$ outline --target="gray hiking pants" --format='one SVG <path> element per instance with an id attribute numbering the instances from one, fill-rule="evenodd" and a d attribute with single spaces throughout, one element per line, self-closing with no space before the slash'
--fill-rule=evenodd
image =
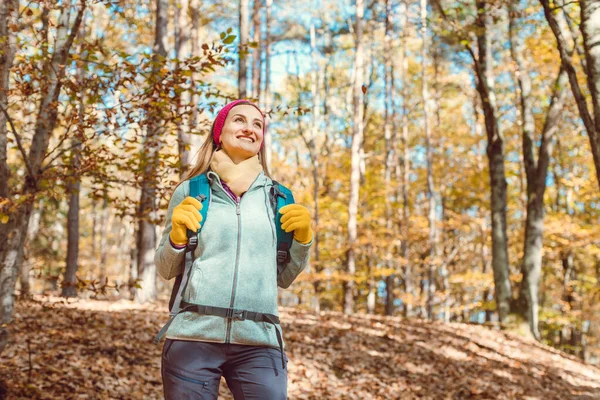
<path id="1" fill-rule="evenodd" d="M 271 347 L 232 344 L 166 339 L 163 347 L 161 369 L 165 400 L 199 399 L 214 400 L 218 398 L 219 387 L 221 376 L 225 377 L 227 385 L 236 400 L 256 399 L 267 400 L 287 400 L 287 357 L 284 352 L 286 368 L 282 370 L 280 350 Z"/>

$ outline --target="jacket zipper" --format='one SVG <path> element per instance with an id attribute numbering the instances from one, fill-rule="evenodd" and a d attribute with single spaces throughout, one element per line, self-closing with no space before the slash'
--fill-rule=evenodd
<path id="1" fill-rule="evenodd" d="M 239 258 L 241 243 L 241 215 L 240 204 L 243 198 L 244 197 L 235 200 L 236 208 L 236 212 L 238 220 L 238 229 L 237 240 L 236 257 L 234 273 L 234 278 L 232 288 L 232 292 L 230 304 L 230 308 L 233 308 L 234 303 L 235 299 L 235 292 L 238 272 L 239 262 Z M 226 318 L 227 322 L 226 337 L 225 343 L 230 343 L 230 337 L 231 327 L 232 323 L 231 318 Z M 226 190 L 221 186 L 219 181 L 219 186 L 221 190 L 225 193 L 227 197 L 234 201 Z M 257 177 L 250 186 L 251 188 L 259 177 Z"/>
<path id="2" fill-rule="evenodd" d="M 235 293 L 238 271 L 239 263 L 239 259 L 241 240 L 241 217 L 240 204 L 241 200 L 236 200 L 236 212 L 238 220 L 237 248 L 236 249 L 236 257 L 234 273 L 234 278 L 232 288 L 232 292 L 230 304 L 230 308 L 233 308 L 235 297 Z M 231 318 L 227 318 L 227 326 L 226 343 L 230 343 L 230 335 L 231 327 L 232 323 Z"/>

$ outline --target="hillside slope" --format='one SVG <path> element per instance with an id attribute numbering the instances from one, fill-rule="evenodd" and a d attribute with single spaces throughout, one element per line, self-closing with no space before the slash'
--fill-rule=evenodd
<path id="1" fill-rule="evenodd" d="M 600 399 L 600 369 L 585 365 L 575 358 L 548 347 L 510 334 L 472 325 L 435 323 L 367 315 L 346 316 L 336 312 L 325 312 L 319 315 L 281 306 L 280 311 L 289 360 L 289 399 L 517 399 Z M 17 319 L 11 328 L 13 334 L 11 343 L 0 359 L 0 375 L 7 399 L 162 399 L 160 375 L 160 347 L 152 343 L 152 338 L 166 318 L 164 304 L 139 306 L 127 301 L 111 302 L 80 300 L 68 304 L 60 299 L 44 297 L 34 302 L 18 302 Z M 220 398 L 232 399 L 223 379 Z"/>

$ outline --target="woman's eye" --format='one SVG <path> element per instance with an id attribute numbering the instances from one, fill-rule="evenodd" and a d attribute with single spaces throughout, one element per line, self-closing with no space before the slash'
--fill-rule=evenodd
<path id="1" fill-rule="evenodd" d="M 260 123 L 256 123 L 255 126 L 260 129 L 262 128 L 262 125 Z"/>

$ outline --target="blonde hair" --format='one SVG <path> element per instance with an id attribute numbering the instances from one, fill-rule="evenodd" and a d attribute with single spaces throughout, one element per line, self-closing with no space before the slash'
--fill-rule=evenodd
<path id="1" fill-rule="evenodd" d="M 214 141 L 213 136 L 215 122 L 213 121 L 209 134 L 197 153 L 198 157 L 196 164 L 189 169 L 179 183 L 174 187 L 176 188 L 185 181 L 207 172 L 210 168 L 211 161 L 215 152 L 221 149 L 221 146 L 216 144 Z M 266 163 L 266 152 L 264 144 L 264 135 L 263 137 L 263 143 L 258 153 L 259 161 L 266 176 L 273 179 Z M 236 105 L 252 104 L 249 102 L 242 102 Z"/>

